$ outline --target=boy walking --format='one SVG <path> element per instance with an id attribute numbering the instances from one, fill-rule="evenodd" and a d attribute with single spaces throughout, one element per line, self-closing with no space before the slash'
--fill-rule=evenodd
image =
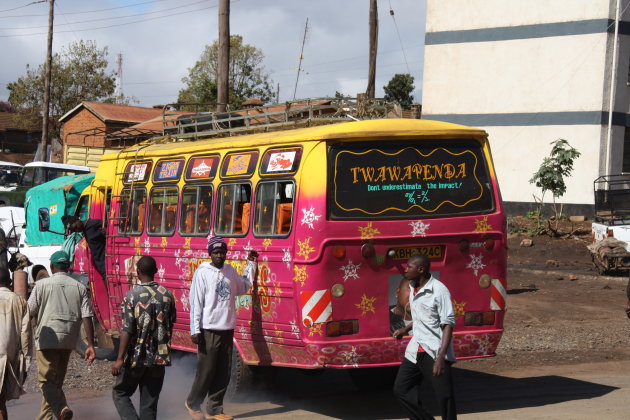
<path id="1" fill-rule="evenodd" d="M 165 366 L 171 365 L 170 346 L 173 324 L 176 318 L 175 302 L 172 292 L 154 282 L 154 277 L 158 270 L 154 258 L 144 255 L 136 264 L 138 281 L 126 295 L 122 304 L 122 329 L 118 357 L 112 368 L 112 373 L 116 378 L 112 394 L 114 403 L 122 420 L 156 420 L 158 401 L 162 387 L 165 373 Z M 140 386 L 140 417 L 136 412 L 130 398 Z"/>

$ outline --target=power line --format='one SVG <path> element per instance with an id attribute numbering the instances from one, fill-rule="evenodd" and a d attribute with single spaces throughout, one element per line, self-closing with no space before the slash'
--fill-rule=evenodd
<path id="1" fill-rule="evenodd" d="M 154 1 L 149 1 L 127 5 L 109 8 L 104 9 L 100 9 L 88 11 L 70 12 L 66 13 L 67 15 L 82 14 L 92 13 L 96 13 L 113 10 L 126 8 L 130 8 L 141 5 L 166 1 L 169 0 L 152 0 Z M 48 15 L 42 14 L 25 14 L 23 15 L 18 15 L 0 16 L 0 19 L 5 18 L 10 18 L 33 17 L 44 17 Z M 47 0 L 43 0 L 35 3 L 44 2 Z"/>
<path id="2" fill-rule="evenodd" d="M 47 2 L 47 0 L 37 0 L 39 1 L 34 1 L 22 6 L 19 6 L 14 8 L 2 10 L 0 10 L 0 13 L 16 10 L 27 7 L 34 4 L 43 3 Z M 43 15 L 46 16 L 48 15 Z"/>
<path id="3" fill-rule="evenodd" d="M 119 16 L 100 18 L 79 21 L 58 25 L 57 26 L 73 25 L 78 24 L 89 23 L 101 21 L 124 19 L 133 17 L 144 16 L 165 12 L 185 8 L 194 5 L 207 2 L 210 0 L 203 0 L 184 5 L 171 8 L 154 11 L 123 16 Z M 39 25 L 41 26 L 21 27 L 0 27 L 0 30 L 11 30 L 32 29 L 36 29 L 48 27 L 45 25 Z"/>
<path id="4" fill-rule="evenodd" d="M 395 17 L 394 11 L 391 5 L 391 0 L 389 2 L 390 7 L 390 11 L 389 12 L 393 20 L 396 31 L 400 44 L 403 55 L 406 65 L 408 74 L 411 74 L 404 49 L 402 41 Z"/>
<path id="5" fill-rule="evenodd" d="M 129 25 L 139 23 L 161 19 L 168 18 L 175 16 L 197 12 L 210 9 L 218 7 L 215 4 L 214 6 L 210 6 L 193 10 L 176 13 L 173 13 L 169 15 L 137 20 L 124 23 L 115 24 L 97 27 L 92 27 L 84 29 L 77 29 L 76 32 L 93 31 L 99 29 L 105 29 Z M 0 38 L 19 37 L 42 35 L 46 35 L 45 31 L 44 33 L 17 34 L 5 35 L 0 35 Z M 55 33 L 63 33 L 74 32 L 71 30 L 64 30 L 60 31 L 55 31 Z"/>

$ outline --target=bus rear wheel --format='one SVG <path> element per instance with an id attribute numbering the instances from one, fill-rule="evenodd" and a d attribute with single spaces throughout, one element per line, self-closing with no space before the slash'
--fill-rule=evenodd
<path id="1" fill-rule="evenodd" d="M 227 392 L 229 397 L 236 400 L 245 398 L 248 392 L 258 389 L 261 386 L 272 382 L 275 374 L 275 369 L 270 366 L 261 366 L 249 365 L 245 363 L 237 349 L 234 346 L 233 353 L 231 373 L 231 377 Z"/>

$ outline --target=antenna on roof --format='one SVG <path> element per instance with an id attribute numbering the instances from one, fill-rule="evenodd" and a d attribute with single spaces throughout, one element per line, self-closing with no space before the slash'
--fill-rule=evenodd
<path id="1" fill-rule="evenodd" d="M 116 74 L 115 89 L 114 95 L 116 103 L 122 103 L 123 97 L 123 89 L 122 85 L 123 85 L 122 81 L 123 73 L 122 67 L 123 59 L 122 53 L 119 53 L 116 60 L 118 69 Z"/>

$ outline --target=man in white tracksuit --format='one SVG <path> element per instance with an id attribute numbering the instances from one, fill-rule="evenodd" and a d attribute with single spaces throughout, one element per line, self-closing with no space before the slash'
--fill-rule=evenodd
<path id="1" fill-rule="evenodd" d="M 257 265 L 256 261 L 257 253 L 251 250 L 248 257 L 248 263 L 243 276 L 239 275 L 233 267 L 225 264 L 227 245 L 223 238 L 214 236 L 209 239 L 208 246 L 211 262 L 203 262 L 194 273 L 190 294 L 190 317 L 191 339 L 198 347 L 198 360 L 195 379 L 185 404 L 186 408 L 193 419 L 200 419 L 204 418 L 201 408 L 202 401 L 208 396 L 205 419 L 229 420 L 233 418 L 223 413 L 223 399 L 229 383 L 231 370 L 233 342 L 233 332 L 236 323 L 235 298 L 247 292 L 255 279 Z"/>

